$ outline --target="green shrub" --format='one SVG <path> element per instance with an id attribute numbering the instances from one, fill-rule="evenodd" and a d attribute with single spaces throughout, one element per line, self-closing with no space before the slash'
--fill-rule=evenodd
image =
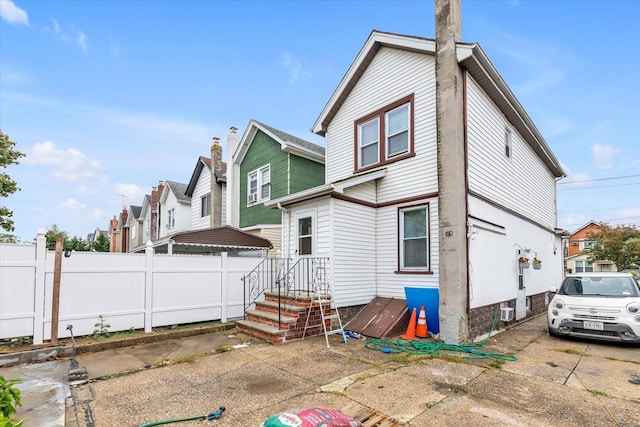
<path id="1" fill-rule="evenodd" d="M 12 415 L 17 413 L 16 406 L 22 406 L 21 399 L 21 393 L 19 389 L 14 386 L 22 380 L 18 379 L 13 379 L 7 380 L 0 374 L 0 427 L 18 427 L 22 426 L 23 422 L 11 418 Z"/>

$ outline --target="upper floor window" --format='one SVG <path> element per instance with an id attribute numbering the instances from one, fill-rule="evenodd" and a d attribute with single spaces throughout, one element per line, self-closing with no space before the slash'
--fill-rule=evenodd
<path id="1" fill-rule="evenodd" d="M 167 213 L 167 222 L 166 227 L 167 229 L 175 227 L 175 209 L 169 209 Z"/>
<path id="2" fill-rule="evenodd" d="M 248 198 L 247 203 L 251 204 L 265 201 L 270 199 L 270 165 L 267 165 L 259 169 L 253 171 L 248 174 L 248 192 L 247 190 Z"/>
<path id="3" fill-rule="evenodd" d="M 428 206 L 405 208 L 399 211 L 399 240 L 400 244 L 399 265 L 401 271 L 429 271 L 429 247 Z"/>
<path id="4" fill-rule="evenodd" d="M 355 139 L 356 143 L 355 154 L 355 169 L 358 170 L 383 164 L 400 159 L 413 154 L 413 94 L 355 121 Z"/>
<path id="5" fill-rule="evenodd" d="M 505 155 L 507 158 L 511 158 L 512 154 L 512 134 L 510 129 L 506 128 L 505 129 L 504 141 L 505 147 Z"/>
<path id="6" fill-rule="evenodd" d="M 209 216 L 211 212 L 210 195 L 210 194 L 204 195 L 206 196 L 201 197 L 201 217 Z"/>

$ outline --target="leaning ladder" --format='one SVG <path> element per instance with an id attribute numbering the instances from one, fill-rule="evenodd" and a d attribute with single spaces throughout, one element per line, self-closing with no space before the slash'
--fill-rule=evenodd
<path id="1" fill-rule="evenodd" d="M 330 348 L 328 336 L 331 334 L 341 333 L 344 342 L 348 342 L 341 319 L 331 292 L 331 288 L 328 283 L 321 279 L 314 284 L 314 296 L 308 310 L 303 333 L 303 338 L 305 337 L 309 325 L 309 321 L 313 308 L 317 306 L 320 311 L 321 321 L 327 347 Z M 325 310 L 328 305 L 330 314 L 325 315 Z M 331 329 L 336 321 L 338 328 Z M 331 327 L 327 328 L 327 321 L 330 322 Z M 319 276 L 323 278 L 324 274 L 322 271 Z"/>

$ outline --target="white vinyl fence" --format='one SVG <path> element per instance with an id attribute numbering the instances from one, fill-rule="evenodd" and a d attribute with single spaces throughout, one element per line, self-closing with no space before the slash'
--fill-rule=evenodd
<path id="1" fill-rule="evenodd" d="M 155 327 L 188 323 L 241 318 L 244 314 L 244 297 L 242 277 L 259 264 L 263 258 L 253 257 L 206 256 L 153 254 L 153 249 L 148 247 L 145 254 L 86 252 L 74 252 L 68 257 L 62 257 L 59 308 L 58 338 L 71 336 L 67 326 L 71 325 L 74 336 L 91 335 L 101 315 L 111 332 L 140 329 L 150 332 Z M 46 251 L 44 235 L 39 235 L 35 245 L 15 244 L 0 244 L 0 339 L 23 337 L 33 337 L 33 344 L 39 344 L 51 338 L 51 326 L 55 251 Z"/>

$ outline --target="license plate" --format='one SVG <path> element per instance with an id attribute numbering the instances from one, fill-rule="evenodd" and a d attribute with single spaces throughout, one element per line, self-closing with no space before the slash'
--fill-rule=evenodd
<path id="1" fill-rule="evenodd" d="M 597 330 L 603 331 L 604 327 L 603 322 L 584 321 L 583 323 L 584 329 Z"/>

